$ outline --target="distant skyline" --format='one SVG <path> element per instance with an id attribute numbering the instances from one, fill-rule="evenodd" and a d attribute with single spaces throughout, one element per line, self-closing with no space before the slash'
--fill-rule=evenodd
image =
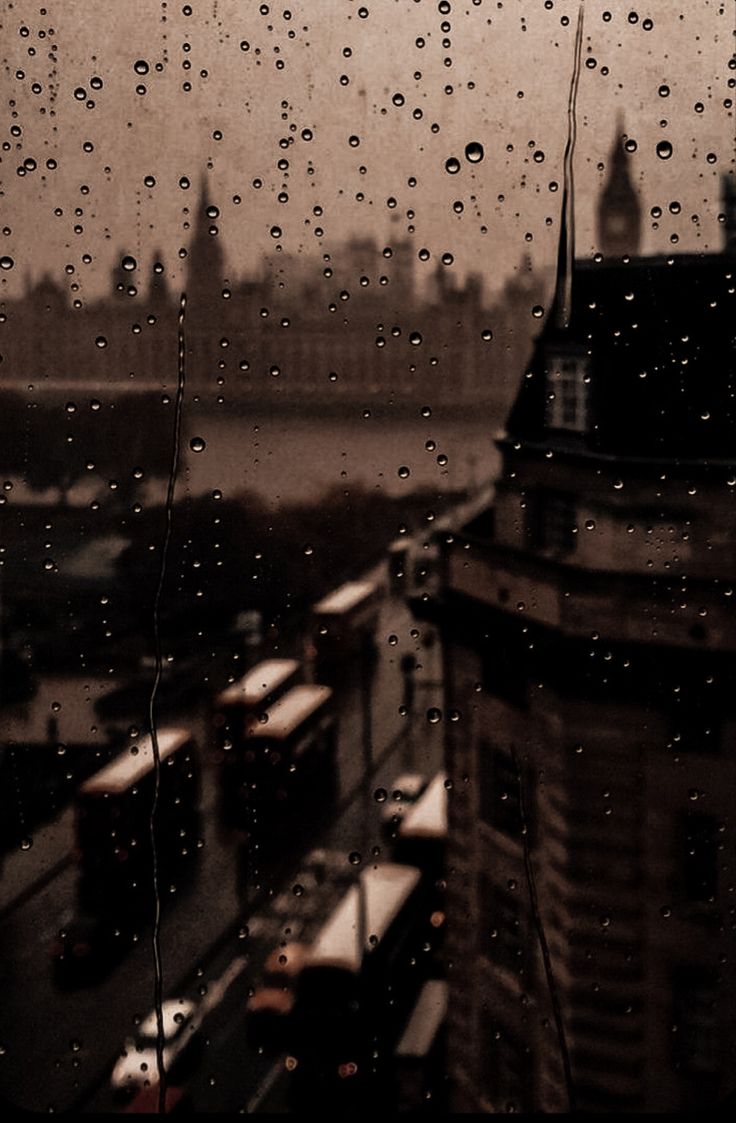
<path id="1" fill-rule="evenodd" d="M 164 257 L 173 286 L 181 285 L 200 179 L 206 168 L 232 282 L 255 272 L 268 252 L 330 254 L 351 234 L 363 233 L 386 243 L 409 235 L 416 249 L 415 275 L 421 289 L 445 253 L 458 280 L 476 270 L 494 290 L 527 252 L 538 267 L 553 263 L 561 195 L 548 185 L 561 182 L 566 100 L 578 3 L 571 0 L 441 3 L 431 0 L 336 0 L 262 5 L 231 0 L 138 0 L 120 4 L 49 0 L 45 4 L 0 2 L 4 120 L 0 188 L 4 214 L 0 256 L 14 263 L 0 271 L 0 298 L 19 295 L 26 280 L 48 271 L 54 279 L 76 285 L 83 301 L 108 291 L 110 270 L 121 253 L 132 253 L 147 274 L 155 251 Z M 630 166 L 644 205 L 643 251 L 719 249 L 720 177 L 734 165 L 733 89 L 729 88 L 733 8 L 711 0 L 680 10 L 666 0 L 651 0 L 634 14 L 630 1 L 588 2 L 585 6 L 584 65 L 580 89 L 576 184 L 578 253 L 593 251 L 595 208 L 620 113 L 628 136 L 636 142 Z M 480 162 L 465 157 L 474 143 L 484 148 Z M 656 154 L 661 139 L 673 145 L 669 159 Z M 652 206 L 662 207 L 659 229 L 653 229 Z M 460 163 L 457 173 L 445 169 L 453 156 Z"/>

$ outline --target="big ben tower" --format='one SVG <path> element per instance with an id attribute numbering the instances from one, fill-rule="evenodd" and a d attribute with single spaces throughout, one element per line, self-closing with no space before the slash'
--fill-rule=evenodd
<path id="1" fill-rule="evenodd" d="M 627 154 L 622 143 L 623 129 L 623 120 L 620 116 L 609 160 L 609 173 L 599 203 L 597 218 L 597 247 L 606 259 L 619 259 L 625 256 L 636 256 L 640 251 L 641 227 L 641 209 L 638 195 L 631 178 Z"/>

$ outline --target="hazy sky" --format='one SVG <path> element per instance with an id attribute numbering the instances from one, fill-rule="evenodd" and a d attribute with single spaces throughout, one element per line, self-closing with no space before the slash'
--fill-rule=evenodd
<path id="1" fill-rule="evenodd" d="M 417 262 L 417 277 L 428 277 L 442 252 L 454 254 L 453 271 L 482 270 L 493 287 L 526 251 L 538 262 L 553 260 L 561 192 L 549 191 L 550 181 L 561 181 L 566 103 L 578 0 L 363 0 L 308 0 L 262 5 L 255 0 L 46 0 L 46 7 L 25 0 L 0 3 L 4 151 L 0 165 L 4 233 L 0 253 L 13 259 L 13 268 L 0 270 L 0 295 L 16 293 L 26 277 L 47 270 L 89 299 L 107 287 L 110 266 L 124 250 L 146 265 L 157 248 L 176 276 L 200 173 L 209 163 L 211 188 L 233 279 L 255 269 L 264 252 L 330 253 L 348 232 L 372 233 L 386 243 L 414 225 L 414 245 L 431 251 L 429 262 Z M 720 174 L 733 165 L 733 110 L 727 106 L 735 6 L 732 0 L 586 0 L 576 173 L 578 251 L 589 253 L 593 245 L 593 210 L 620 111 L 625 115 L 625 132 L 638 143 L 630 165 L 646 206 L 646 250 L 716 248 Z M 471 141 L 484 145 L 483 161 L 469 164 L 463 152 Z M 674 148 L 670 160 L 659 159 L 655 145 L 666 137 Z M 656 232 L 649 209 L 658 204 L 665 212 Z M 449 175 L 444 162 L 456 155 L 461 171 Z"/>

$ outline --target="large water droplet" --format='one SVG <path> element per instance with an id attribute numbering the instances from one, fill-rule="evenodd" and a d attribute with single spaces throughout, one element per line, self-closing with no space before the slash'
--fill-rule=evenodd
<path id="1" fill-rule="evenodd" d="M 667 160 L 673 155 L 673 147 L 671 143 L 665 139 L 657 143 L 656 149 L 657 155 L 660 159 Z"/>
<path id="2" fill-rule="evenodd" d="M 190 447 L 192 451 L 197 453 L 202 452 L 206 447 L 206 442 L 202 437 L 196 436 L 190 440 Z"/>
<path id="3" fill-rule="evenodd" d="M 126 255 L 122 258 L 121 265 L 123 270 L 131 272 L 137 268 L 137 262 L 135 258 L 131 255 Z"/>
<path id="4" fill-rule="evenodd" d="M 484 156 L 484 148 L 479 142 L 474 141 L 467 144 L 465 148 L 465 156 L 468 161 L 472 163 L 477 163 L 483 160 Z"/>
<path id="5" fill-rule="evenodd" d="M 455 174 L 459 172 L 460 168 L 460 162 L 456 157 L 452 156 L 447 159 L 445 163 L 445 170 L 450 174 Z"/>

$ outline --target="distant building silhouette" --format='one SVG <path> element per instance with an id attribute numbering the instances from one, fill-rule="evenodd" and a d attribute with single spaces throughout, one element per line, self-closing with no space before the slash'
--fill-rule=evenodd
<path id="1" fill-rule="evenodd" d="M 450 283 L 451 269 L 441 264 L 433 296 L 420 300 L 414 284 L 413 243 L 401 234 L 382 247 L 373 237 L 353 237 L 324 258 L 275 250 L 263 259 L 261 275 L 244 279 L 228 274 L 219 211 L 211 185 L 203 177 L 192 215 L 192 232 L 186 258 L 186 384 L 200 394 L 202 409 L 226 405 L 238 408 L 344 410 L 346 406 L 391 409 L 397 404 L 464 409 L 484 406 L 498 414 L 506 409 L 531 343 L 531 306 L 541 295 L 541 279 L 530 272 L 527 262 L 497 300 L 484 302 L 481 280 L 470 275 L 463 287 Z M 43 400 L 68 399 L 70 386 L 81 397 L 87 385 L 90 396 L 176 387 L 178 292 L 173 292 L 159 251 L 152 264 L 137 262 L 121 247 L 106 297 L 86 303 L 77 295 L 71 305 L 63 288 L 48 276 L 0 308 L 0 349 L 4 391 L 25 394 L 30 383 Z"/>
<path id="2" fill-rule="evenodd" d="M 457 1111 L 676 1111 L 713 1106 L 733 1088 L 736 994 L 733 882 L 736 703 L 736 620 L 731 604 L 736 571 L 736 379 L 734 253 L 620 260 L 638 245 L 639 212 L 617 142 L 611 177 L 601 200 L 604 262 L 576 262 L 570 323 L 562 330 L 552 309 L 498 444 L 503 462 L 494 505 L 445 542 L 445 583 L 432 611 L 444 637 L 448 711 L 460 717 L 447 725 L 447 769 L 452 782 L 447 883 L 450 1072 Z M 613 229 L 612 216 L 628 197 L 632 211 Z"/>
<path id="3" fill-rule="evenodd" d="M 623 120 L 620 116 L 610 154 L 608 176 L 600 199 L 597 216 L 597 236 L 598 248 L 607 258 L 620 258 L 626 255 L 636 255 L 640 252 L 641 232 L 641 205 L 630 175 L 629 158 L 624 147 Z"/>

